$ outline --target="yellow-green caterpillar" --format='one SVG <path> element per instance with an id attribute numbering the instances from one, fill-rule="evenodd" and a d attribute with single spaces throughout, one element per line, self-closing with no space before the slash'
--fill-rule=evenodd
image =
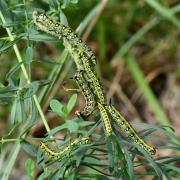
<path id="1" fill-rule="evenodd" d="M 40 148 L 45 152 L 49 159 L 55 160 L 60 159 L 61 159 L 67 156 L 73 151 L 78 148 L 79 148 L 80 144 L 81 145 L 91 144 L 91 140 L 90 137 L 85 137 L 83 138 L 79 139 L 81 140 L 77 139 L 74 141 L 68 146 L 63 150 L 59 152 L 57 152 L 48 147 L 48 145 L 46 143 L 42 142 L 40 142 Z"/>
<path id="2" fill-rule="evenodd" d="M 89 47 L 83 42 L 82 41 L 75 33 L 70 27 L 64 25 L 60 22 L 55 21 L 48 17 L 45 13 L 34 11 L 33 14 L 33 18 L 34 22 L 41 30 L 46 32 L 47 33 L 57 37 L 60 38 L 61 36 L 65 38 L 72 46 L 73 47 L 75 46 L 82 50 L 86 52 L 88 56 L 88 60 L 90 61 L 92 65 L 96 65 L 97 64 L 95 55 L 94 54 L 90 47 Z"/>
<path id="3" fill-rule="evenodd" d="M 94 97 L 95 97 L 93 93 L 92 93 L 90 88 L 89 87 L 87 82 L 85 82 L 85 80 L 83 76 L 82 71 L 77 71 L 75 74 L 74 78 L 76 81 L 84 96 L 86 103 L 86 105 L 83 111 L 79 112 L 78 110 L 76 113 L 79 117 L 79 115 L 87 116 L 91 114 L 95 107 L 94 108 L 95 104 L 95 100 Z"/>
<path id="4" fill-rule="evenodd" d="M 95 88 L 94 89 L 94 94 L 96 94 L 98 101 L 102 104 L 106 104 L 106 99 L 104 93 L 104 91 L 95 73 L 92 69 L 92 65 L 94 64 L 95 66 L 96 62 L 96 59 L 91 49 L 84 44 L 70 28 L 66 26 L 59 22 L 57 22 L 49 18 L 46 14 L 38 12 L 34 11 L 36 12 L 33 12 L 33 19 L 35 24 L 42 30 L 46 32 L 51 35 L 59 37 L 62 36 L 73 46 L 69 50 L 70 52 L 74 58 L 79 71 L 83 67 L 86 72 L 86 74 L 92 83 L 91 87 Z"/>
<path id="5" fill-rule="evenodd" d="M 130 123 L 126 120 L 125 119 L 120 113 L 120 112 L 115 109 L 115 107 L 114 107 L 110 104 L 108 105 L 105 106 L 105 107 L 114 121 L 118 126 L 118 128 L 122 131 L 131 139 L 136 143 L 138 144 L 146 150 L 149 154 L 154 155 L 156 154 L 156 149 L 147 144 L 144 140 L 142 140 L 133 128 Z"/>
<path id="6" fill-rule="evenodd" d="M 106 104 L 107 100 L 106 101 L 106 97 L 104 93 L 104 90 L 100 82 L 97 77 L 96 73 L 93 71 L 91 66 L 88 60 L 88 57 L 85 51 L 82 51 L 78 49 L 77 48 L 75 52 L 74 50 L 74 54 L 76 54 L 76 57 L 79 56 L 79 59 L 82 59 L 82 61 L 85 73 L 86 77 L 85 75 L 86 80 L 90 82 L 90 87 L 92 87 L 93 93 L 94 94 L 96 95 L 96 100 L 101 104 Z"/>
<path id="7" fill-rule="evenodd" d="M 105 105 L 103 105 L 99 103 L 98 102 L 98 107 L 102 116 L 103 120 L 106 133 L 107 136 L 111 136 L 112 134 L 112 129 L 111 124 L 107 111 L 104 106 Z"/>

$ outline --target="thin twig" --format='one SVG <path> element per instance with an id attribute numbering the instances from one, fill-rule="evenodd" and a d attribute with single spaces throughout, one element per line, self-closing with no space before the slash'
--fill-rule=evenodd
<path id="1" fill-rule="evenodd" d="M 117 97 L 121 100 L 128 106 L 128 110 L 137 116 L 140 117 L 136 109 L 127 96 L 123 93 L 120 84 L 116 89 L 116 93 Z"/>
<path id="2" fill-rule="evenodd" d="M 95 17 L 96 18 L 93 18 L 91 22 L 87 28 L 86 31 L 82 37 L 83 40 L 86 40 L 87 39 L 89 35 L 96 23 L 100 16 L 107 4 L 108 0 L 102 0 L 100 6 L 99 7 L 99 11 L 97 11 L 97 13 Z"/>
<path id="3" fill-rule="evenodd" d="M 117 89 L 115 88 L 118 87 L 119 83 L 123 70 L 124 62 L 123 61 L 119 61 L 115 76 L 114 77 L 112 81 L 111 85 L 107 93 L 107 98 L 108 100 L 113 96 Z"/>

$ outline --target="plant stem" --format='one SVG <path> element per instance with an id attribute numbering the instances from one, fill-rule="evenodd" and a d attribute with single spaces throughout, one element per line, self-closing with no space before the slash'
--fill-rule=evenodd
<path id="1" fill-rule="evenodd" d="M 50 130 L 50 129 L 47 122 L 44 114 L 39 103 L 38 99 L 36 95 L 33 95 L 33 98 L 35 102 L 37 108 L 39 112 L 41 118 L 43 122 L 47 132 L 51 131 Z M 23 62 L 23 61 L 18 48 L 16 44 L 13 45 L 13 46 L 17 59 L 19 63 Z M 21 64 L 21 68 L 24 76 L 28 84 L 32 83 L 31 82 L 29 78 L 28 74 L 24 65 L 25 64 Z M 9 28 L 6 28 L 6 30 L 8 34 L 11 41 L 15 40 L 14 39 L 14 38 Z M 3 23 L 5 24 L 6 22 L 4 17 L 1 11 L 0 12 L 0 17 Z"/>
<path id="2" fill-rule="evenodd" d="M 20 140 L 16 138 L 17 139 L 3 139 L 3 136 L 0 141 L 1 144 L 3 144 L 7 142 L 15 142 Z"/>

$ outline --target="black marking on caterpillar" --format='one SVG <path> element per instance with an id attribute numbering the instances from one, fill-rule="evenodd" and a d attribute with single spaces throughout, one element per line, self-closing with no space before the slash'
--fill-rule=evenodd
<path id="1" fill-rule="evenodd" d="M 138 144 L 148 152 L 149 154 L 154 155 L 156 154 L 156 149 L 153 147 L 152 147 L 145 142 L 145 141 L 141 139 L 137 133 L 131 125 L 120 113 L 120 112 L 115 109 L 115 107 L 110 104 L 108 105 L 105 106 L 105 107 L 109 113 L 112 118 L 118 126 L 118 127 L 121 131 L 125 132 L 126 135 L 132 140 L 136 143 Z"/>
<path id="2" fill-rule="evenodd" d="M 57 152 L 53 150 L 49 147 L 48 146 L 46 143 L 42 142 L 40 142 L 40 148 L 45 152 L 49 159 L 55 160 L 60 159 L 61 159 L 67 156 L 73 151 L 78 148 L 79 148 L 80 144 L 81 145 L 91 144 L 91 140 L 90 137 L 85 137 L 83 138 L 79 139 L 81 140 L 77 139 L 74 141 L 68 146 L 63 150 L 59 152 Z"/>
<path id="3" fill-rule="evenodd" d="M 107 136 L 111 136 L 112 134 L 112 129 L 110 120 L 106 109 L 105 109 L 104 105 L 101 105 L 103 104 L 98 103 L 98 107 L 102 116 L 104 124 L 105 129 Z"/>
<path id="4" fill-rule="evenodd" d="M 76 81 L 78 85 L 81 90 L 85 100 L 86 101 L 86 105 L 83 111 L 79 112 L 78 110 L 76 113 L 79 117 L 79 115 L 87 116 L 91 114 L 94 109 L 95 103 L 94 94 L 92 93 L 90 88 L 89 87 L 87 82 L 85 82 L 85 80 L 82 74 L 82 71 L 77 71 L 75 74 L 74 78 Z"/>
<path id="5" fill-rule="evenodd" d="M 39 12 L 35 11 L 33 13 L 33 19 L 35 24 L 43 31 L 47 33 L 57 37 L 60 38 L 61 36 L 65 38 L 72 46 L 78 46 L 78 48 L 86 52 L 88 56 L 88 60 L 90 61 L 92 65 L 96 65 L 97 64 L 95 55 L 94 54 L 91 48 L 86 45 L 75 33 L 70 27 L 64 25 L 60 22 L 55 21 L 50 18 L 44 13 Z"/>

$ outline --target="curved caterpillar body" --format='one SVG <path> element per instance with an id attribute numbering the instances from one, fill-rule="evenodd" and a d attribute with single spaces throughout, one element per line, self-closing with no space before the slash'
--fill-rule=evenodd
<path id="1" fill-rule="evenodd" d="M 78 85 L 81 90 L 86 102 L 86 105 L 83 111 L 81 112 L 77 111 L 76 114 L 79 115 L 87 116 L 91 114 L 94 109 L 95 103 L 94 94 L 92 93 L 90 88 L 89 87 L 82 74 L 82 71 L 77 71 L 75 74 L 74 78 L 76 81 Z"/>
<path id="2" fill-rule="evenodd" d="M 34 10 L 33 15 L 34 23 L 43 31 L 44 31 L 49 34 L 50 34 L 59 38 L 62 36 L 63 37 L 73 46 L 77 46 L 82 50 L 86 52 L 88 56 L 88 60 L 90 61 L 92 65 L 96 65 L 97 64 L 95 55 L 94 54 L 91 48 L 86 45 L 75 33 L 70 27 L 64 25 L 60 22 L 56 22 L 56 21 L 51 19 L 44 13 L 39 12 L 35 11 Z"/>
<path id="3" fill-rule="evenodd" d="M 136 143 L 138 144 L 146 150 L 149 154 L 154 155 L 156 154 L 156 149 L 153 147 L 152 147 L 145 142 L 145 141 L 140 138 L 129 122 L 126 120 L 125 119 L 112 105 L 106 105 L 105 107 L 111 116 L 112 118 L 118 126 L 118 127 L 121 131 L 125 132 L 126 135 Z"/>
<path id="4" fill-rule="evenodd" d="M 103 120 L 105 129 L 107 136 L 111 136 L 112 134 L 112 129 L 111 124 L 107 111 L 103 105 L 99 103 L 98 102 L 98 107 L 101 113 Z"/>
<path id="5" fill-rule="evenodd" d="M 83 138 L 79 139 L 81 140 L 77 139 L 74 141 L 68 146 L 63 150 L 59 152 L 57 152 L 48 147 L 48 145 L 43 142 L 40 142 L 40 148 L 46 153 L 49 158 L 50 159 L 54 160 L 61 159 L 67 156 L 68 156 L 69 153 L 78 148 L 79 148 L 80 144 L 81 145 L 91 144 L 91 140 L 90 137 L 85 137 Z"/>
<path id="6" fill-rule="evenodd" d="M 95 72 L 93 70 L 89 62 L 88 57 L 86 53 L 87 52 L 81 51 L 78 49 L 77 48 L 74 52 L 75 55 L 76 53 L 76 57 L 79 56 L 79 59 L 82 59 L 83 66 L 87 77 L 86 76 L 86 80 L 90 82 L 90 86 L 92 87 L 93 92 L 96 96 L 97 97 L 97 101 L 102 104 L 106 104 L 107 101 L 104 93 L 104 90 L 97 77 Z"/>
<path id="7" fill-rule="evenodd" d="M 104 90 L 97 77 L 93 71 L 89 63 L 87 58 L 85 57 L 84 56 L 83 64 L 87 75 L 91 81 L 92 85 L 93 90 L 94 88 L 94 93 L 97 95 L 98 101 L 99 102 L 102 104 L 106 104 L 107 101 L 104 93 Z"/>
<path id="8" fill-rule="evenodd" d="M 78 67 L 81 67 L 77 69 L 81 69 L 83 63 L 83 67 L 86 72 L 87 76 L 91 79 L 94 89 L 95 93 L 97 96 L 98 100 L 101 104 L 105 104 L 106 100 L 103 89 L 98 79 L 92 69 L 92 65 L 96 65 L 96 60 L 95 56 L 92 51 L 87 45 L 83 43 L 81 39 L 68 27 L 59 22 L 57 22 L 51 19 L 43 13 L 38 12 L 34 11 L 33 14 L 34 23 L 42 30 L 51 35 L 59 37 L 61 36 L 65 38 L 72 46 L 72 47 L 70 51 L 72 51 L 71 54 L 75 57 L 75 61 Z"/>

